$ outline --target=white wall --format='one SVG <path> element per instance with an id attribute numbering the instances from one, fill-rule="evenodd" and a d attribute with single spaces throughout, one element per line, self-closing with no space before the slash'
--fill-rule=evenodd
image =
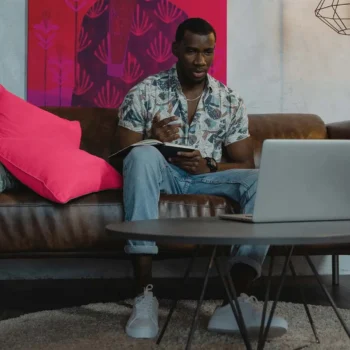
<path id="1" fill-rule="evenodd" d="M 314 12 L 319 0 L 228 0 L 228 85 L 238 90 L 246 101 L 249 113 L 290 112 L 318 113 L 326 123 L 350 119 L 350 94 L 349 77 L 350 37 L 338 35 L 315 17 Z M 26 29 L 27 25 L 26 0 L 0 0 L 0 83 L 17 95 L 26 98 Z M 9 268 L 18 265 L 22 278 L 30 278 L 37 269 L 22 269 L 29 263 L 19 261 L 15 264 L 8 264 L 0 275 L 0 279 L 19 276 Z M 330 257 L 315 257 L 320 273 L 331 274 Z M 346 274 L 350 273 L 350 258 L 341 257 L 341 273 Z M 45 277 L 50 277 L 50 263 L 37 262 L 41 267 L 46 266 Z M 61 277 L 73 274 L 78 275 L 78 271 L 67 268 Z M 97 263 L 95 262 L 88 275 L 92 276 L 97 273 Z M 109 266 L 103 265 L 99 273 L 104 269 L 108 270 L 107 276 L 111 278 Z M 309 272 L 302 263 L 298 270 L 305 273 Z M 110 267 L 114 272 L 116 262 L 109 262 Z M 165 272 L 174 271 L 171 267 Z"/>
<path id="2" fill-rule="evenodd" d="M 325 122 L 339 121 L 350 118 L 350 72 L 349 68 L 350 48 L 350 36 L 342 36 L 333 31 L 315 16 L 314 11 L 320 0 L 228 0 L 228 85 L 238 90 L 245 99 L 250 113 L 277 112 L 297 112 L 314 113 L 320 115 Z"/>
<path id="3" fill-rule="evenodd" d="M 314 12 L 319 0 L 228 0 L 228 85 L 238 90 L 245 99 L 250 113 L 289 112 L 300 112 L 315 113 L 321 116 L 325 122 L 339 121 L 350 118 L 350 72 L 348 63 L 350 56 L 350 36 L 343 36 L 336 33 L 315 17 Z M 27 25 L 26 0 L 1 0 L 0 23 L 0 42 L 1 46 L 0 67 L 0 83 L 4 84 L 10 91 L 22 97 L 26 97 L 26 29 Z"/>
<path id="4" fill-rule="evenodd" d="M 13 93 L 23 98 L 26 98 L 26 72 L 27 42 L 26 38 L 27 26 L 27 0 L 0 0 L 0 83 Z"/>

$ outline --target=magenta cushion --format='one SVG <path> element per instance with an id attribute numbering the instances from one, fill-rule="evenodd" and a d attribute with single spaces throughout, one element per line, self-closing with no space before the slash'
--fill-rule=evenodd
<path id="1" fill-rule="evenodd" d="M 111 165 L 101 158 L 97 157 L 77 148 L 58 146 L 56 141 L 52 141 L 40 139 L 25 139 L 7 138 L 0 141 L 0 162 L 19 180 L 24 184 L 43 197 L 52 201 L 59 203 L 66 203 L 75 198 L 91 193 L 111 189 L 117 189 L 122 187 L 122 177 Z"/>
<path id="2" fill-rule="evenodd" d="M 47 138 L 55 141 L 60 144 L 69 145 L 79 148 L 82 134 L 80 123 L 77 121 L 68 121 L 31 104 L 11 93 L 0 84 L 0 140 L 3 138 Z"/>

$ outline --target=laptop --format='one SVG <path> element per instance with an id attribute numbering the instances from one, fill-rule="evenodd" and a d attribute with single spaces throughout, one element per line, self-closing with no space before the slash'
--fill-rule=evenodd
<path id="1" fill-rule="evenodd" d="M 270 139 L 264 141 L 263 145 L 254 210 L 252 215 L 242 214 L 226 214 L 218 216 L 222 219 L 255 223 L 276 222 L 350 220 L 350 140 L 284 140 Z"/>

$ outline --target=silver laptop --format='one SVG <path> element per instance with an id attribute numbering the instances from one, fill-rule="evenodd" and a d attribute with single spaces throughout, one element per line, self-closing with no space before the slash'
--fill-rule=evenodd
<path id="1" fill-rule="evenodd" d="M 350 220 L 350 140 L 273 140 L 264 141 L 263 146 L 254 211 L 252 215 L 240 214 L 229 214 L 219 215 L 222 219 L 259 223 L 268 222 L 322 221 L 327 220 Z"/>

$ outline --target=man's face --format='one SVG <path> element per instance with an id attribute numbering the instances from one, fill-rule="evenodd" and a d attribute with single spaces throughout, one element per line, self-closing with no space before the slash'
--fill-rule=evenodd
<path id="1" fill-rule="evenodd" d="M 195 34 L 189 31 L 185 31 L 184 39 L 181 42 L 173 44 L 173 54 L 177 57 L 181 72 L 186 78 L 189 81 L 197 84 L 203 82 L 206 78 L 207 73 L 212 63 L 214 56 L 215 42 L 215 38 L 214 34 L 204 35 Z"/>

